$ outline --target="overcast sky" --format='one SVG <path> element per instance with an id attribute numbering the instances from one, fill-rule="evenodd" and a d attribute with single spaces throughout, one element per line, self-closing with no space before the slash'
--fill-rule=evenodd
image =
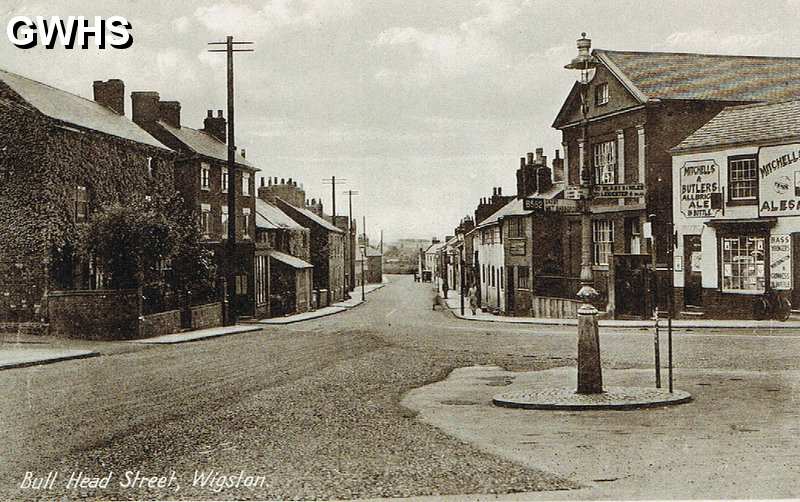
<path id="1" fill-rule="evenodd" d="M 382 228 L 388 239 L 448 235 L 464 215 L 472 213 L 479 197 L 490 195 L 493 186 L 502 186 L 505 193 L 513 193 L 518 157 L 541 146 L 551 159 L 561 140 L 551 124 L 575 77 L 562 67 L 575 55 L 575 39 L 586 30 L 595 48 L 798 56 L 800 0 L 648 2 L 644 1 L 424 0 L 216 0 L 203 1 L 143 0 L 0 0 L 3 30 L 13 15 L 124 15 L 133 25 L 134 45 L 128 50 L 19 50 L 3 37 L 0 41 L 0 65 L 9 70 L 90 98 L 93 79 L 123 78 L 128 96 L 132 90 L 157 90 L 163 99 L 181 101 L 183 124 L 200 128 L 207 108 L 225 108 L 224 55 L 206 53 L 206 42 L 224 39 L 225 34 L 255 42 L 255 53 L 237 55 L 237 142 L 266 176 L 291 177 L 304 183 L 309 197 L 322 197 L 330 213 L 331 193 L 321 180 L 333 175 L 349 180 L 342 188 L 361 191 L 353 206 L 358 219 L 366 212 L 368 232 L 375 237 Z M 347 210 L 343 193 L 337 194 L 337 214 Z"/>

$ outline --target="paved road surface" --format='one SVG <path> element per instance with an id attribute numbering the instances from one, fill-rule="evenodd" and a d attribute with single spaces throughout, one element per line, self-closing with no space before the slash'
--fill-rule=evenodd
<path id="1" fill-rule="evenodd" d="M 455 320 L 447 313 L 431 311 L 431 287 L 403 277 L 370 296 L 368 303 L 351 311 L 297 325 L 268 327 L 261 331 L 175 346 L 139 346 L 91 359 L 0 372 L 0 420 L 4 441 L 0 457 L 0 498 L 53 498 L 57 496 L 113 498 L 342 498 L 510 492 L 565 489 L 577 486 L 576 481 L 489 455 L 414 419 L 413 413 L 397 404 L 406 391 L 445 378 L 454 367 L 491 364 L 515 371 L 574 365 L 575 343 L 574 328 L 487 325 Z M 797 369 L 800 338 L 791 334 L 745 333 L 687 333 L 676 336 L 677 377 L 681 368 Z M 605 368 L 652 368 L 652 337 L 643 330 L 601 334 Z M 227 488 L 220 492 L 192 485 L 194 470 L 225 475 L 265 476 L 264 486 Z M 174 470 L 180 487 L 126 489 L 117 485 L 127 470 L 149 475 L 168 475 Z M 107 489 L 65 489 L 65 476 L 78 470 L 92 476 L 114 475 Z M 41 477 L 54 470 L 60 475 L 52 490 L 19 490 L 19 485 L 28 470 Z"/>

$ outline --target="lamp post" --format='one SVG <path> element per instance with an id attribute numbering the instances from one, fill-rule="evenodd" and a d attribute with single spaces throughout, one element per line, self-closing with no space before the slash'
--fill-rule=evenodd
<path id="1" fill-rule="evenodd" d="M 598 311 L 591 302 L 599 296 L 593 285 L 592 258 L 592 234 L 590 210 L 592 196 L 593 175 L 586 161 L 588 142 L 588 91 L 591 71 L 597 67 L 597 60 L 590 54 L 591 40 L 586 37 L 586 33 L 582 33 L 577 42 L 578 55 L 564 68 L 580 70 L 581 128 L 581 138 L 584 150 L 580 153 L 580 185 L 583 196 L 581 216 L 581 256 L 580 289 L 577 293 L 577 298 L 583 303 L 578 309 L 578 375 L 577 394 L 594 394 L 603 392 L 599 342 Z"/>

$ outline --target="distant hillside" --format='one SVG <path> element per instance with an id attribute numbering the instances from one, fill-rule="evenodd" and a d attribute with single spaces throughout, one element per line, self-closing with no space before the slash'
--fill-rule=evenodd
<path id="1" fill-rule="evenodd" d="M 419 248 L 425 249 L 429 246 L 431 241 L 428 239 L 401 239 L 384 245 L 384 272 L 391 274 L 413 274 L 417 269 Z"/>

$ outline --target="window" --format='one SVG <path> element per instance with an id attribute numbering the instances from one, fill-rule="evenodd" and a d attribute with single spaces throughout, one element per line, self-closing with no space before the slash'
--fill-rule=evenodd
<path id="1" fill-rule="evenodd" d="M 201 163 L 200 184 L 201 190 L 210 190 L 210 167 L 208 163 L 203 162 Z"/>
<path id="2" fill-rule="evenodd" d="M 223 239 L 227 239 L 228 213 L 229 214 L 227 205 L 223 205 L 221 208 L 221 233 Z"/>
<path id="3" fill-rule="evenodd" d="M 765 247 L 765 237 L 754 236 L 721 237 L 722 269 L 722 287 L 723 291 L 755 293 L 763 293 L 765 289 L 765 269 L 764 265 Z"/>
<path id="4" fill-rule="evenodd" d="M 256 285 L 256 302 L 260 305 L 265 304 L 267 300 L 267 261 L 268 257 L 262 255 L 260 256 L 256 256 L 256 268 L 255 273 Z"/>
<path id="5" fill-rule="evenodd" d="M 223 193 L 227 193 L 228 189 L 228 169 L 227 167 L 223 167 L 221 173 L 221 190 Z"/>
<path id="6" fill-rule="evenodd" d="M 516 217 L 508 220 L 509 225 L 508 236 L 512 238 L 519 238 L 525 236 L 524 227 L 524 222 L 523 218 Z"/>
<path id="7" fill-rule="evenodd" d="M 593 261 L 595 265 L 608 265 L 613 253 L 613 243 L 614 239 L 613 222 L 609 220 L 595 220 L 592 222 L 593 236 Z"/>
<path id="8" fill-rule="evenodd" d="M 607 104 L 609 99 L 609 92 L 608 83 L 601 83 L 595 87 L 595 105 L 599 106 Z"/>
<path id="9" fill-rule="evenodd" d="M 211 231 L 211 209 L 210 205 L 206 204 L 201 204 L 201 217 L 200 224 L 202 232 L 206 237 L 210 235 Z"/>
<path id="10" fill-rule="evenodd" d="M 615 145 L 615 140 L 593 144 L 593 157 L 596 176 L 596 182 L 599 184 L 611 184 L 615 183 L 616 164 Z"/>
<path id="11" fill-rule="evenodd" d="M 757 197 L 757 162 L 755 157 L 749 156 L 747 157 L 731 157 L 728 161 L 728 175 L 729 195 L 730 201 L 750 201 L 755 202 Z"/>
<path id="12" fill-rule="evenodd" d="M 152 178 L 154 174 L 153 159 L 152 157 L 147 157 L 147 167 L 148 177 Z"/>
<path id="13" fill-rule="evenodd" d="M 249 196 L 250 194 L 250 173 L 242 173 L 242 195 L 245 196 Z"/>
<path id="14" fill-rule="evenodd" d="M 492 243 L 500 243 L 502 242 L 502 238 L 501 229 L 499 225 L 495 225 L 492 230 L 493 232 Z"/>
<path id="15" fill-rule="evenodd" d="M 248 279 L 247 275 L 237 275 L 235 279 L 236 283 L 235 287 L 237 295 L 248 295 Z"/>
<path id="16" fill-rule="evenodd" d="M 529 266 L 517 266 L 518 274 L 518 289 L 530 289 L 529 270 Z"/>
<path id="17" fill-rule="evenodd" d="M 75 221 L 80 223 L 88 221 L 89 211 L 89 205 L 88 192 L 86 186 L 76 186 L 74 206 L 75 216 Z"/>
<path id="18" fill-rule="evenodd" d="M 243 238 L 249 238 L 250 216 L 250 208 L 242 208 L 243 224 Z"/>

